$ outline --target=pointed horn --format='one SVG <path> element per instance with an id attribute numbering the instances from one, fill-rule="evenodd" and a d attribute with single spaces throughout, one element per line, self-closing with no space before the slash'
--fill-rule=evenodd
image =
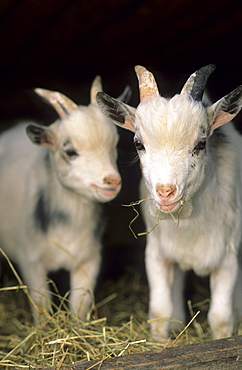
<path id="1" fill-rule="evenodd" d="M 140 95 L 140 99 L 141 103 L 144 100 L 151 98 L 155 96 L 159 96 L 159 93 L 156 82 L 152 73 L 147 70 L 147 69 L 143 67 L 138 65 L 139 66 L 135 66 L 135 71 L 138 78 L 139 84 Z"/>
<path id="2" fill-rule="evenodd" d="M 90 97 L 90 101 L 92 105 L 93 104 L 97 105 L 96 96 L 98 92 L 103 91 L 102 87 L 101 78 L 98 74 L 93 81 L 91 89 Z"/>
<path id="3" fill-rule="evenodd" d="M 127 85 L 121 95 L 119 95 L 116 99 L 122 102 L 127 103 L 129 102 L 131 95 L 132 92 L 130 86 Z"/>
<path id="4" fill-rule="evenodd" d="M 71 110 L 78 108 L 78 106 L 70 99 L 63 94 L 59 92 L 55 91 L 51 91 L 46 89 L 38 88 L 36 88 L 35 91 L 37 94 L 41 96 L 49 102 L 54 108 L 57 112 L 61 118 L 66 118 L 68 114 L 69 114 Z"/>
<path id="5" fill-rule="evenodd" d="M 186 94 L 193 98 L 196 101 L 201 101 L 207 81 L 211 73 L 215 70 L 216 66 L 214 64 L 210 64 L 208 65 L 203 67 L 191 75 L 185 84 L 180 94 L 182 95 Z"/>

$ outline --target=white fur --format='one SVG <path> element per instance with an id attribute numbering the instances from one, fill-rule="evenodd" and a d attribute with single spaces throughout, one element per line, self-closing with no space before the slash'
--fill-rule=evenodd
<path id="1" fill-rule="evenodd" d="M 242 216 L 242 139 L 231 123 L 221 127 L 239 112 L 241 105 L 241 87 L 208 108 L 185 92 L 170 99 L 166 99 L 158 95 L 155 84 L 147 71 L 142 67 L 137 67 L 138 72 L 143 69 L 143 76 L 139 76 L 141 89 L 141 102 L 136 109 L 120 103 L 102 93 L 98 94 L 97 100 L 104 113 L 118 125 L 134 132 L 134 140 L 138 151 L 143 177 L 141 188 L 141 199 L 150 199 L 142 204 L 147 231 L 152 230 L 147 237 L 145 260 L 150 292 L 149 314 L 152 337 L 162 341 L 174 327 L 167 318 L 172 317 L 184 322 L 185 318 L 183 295 L 184 272 L 191 269 L 201 276 L 210 275 L 211 301 L 208 317 L 214 339 L 232 335 L 235 321 L 234 308 L 240 321 L 242 317 L 242 289 L 240 267 L 238 261 L 238 257 L 241 240 Z M 152 97 L 147 92 L 147 98 L 143 98 L 149 88 L 149 81 L 151 81 L 151 91 L 155 91 Z M 196 148 L 206 139 L 206 149 Z M 193 74 L 188 84 L 189 88 L 197 74 Z M 110 105 L 113 109 L 109 115 Z M 152 229 L 159 219 L 158 225 Z M 116 108 L 116 118 L 113 112 Z"/>
<path id="2" fill-rule="evenodd" d="M 191 199 L 190 194 L 186 195 L 193 207 L 192 211 L 188 218 L 182 218 L 182 210 L 177 225 L 168 213 L 161 215 L 166 219 L 161 220 L 156 228 L 147 236 L 146 259 L 146 267 L 150 289 L 150 304 L 149 315 L 150 319 L 166 317 L 172 317 L 184 322 L 185 318 L 183 300 L 173 302 L 172 290 L 177 290 L 176 285 L 180 285 L 178 290 L 182 289 L 180 279 L 175 279 L 174 272 L 178 269 L 184 271 L 193 269 L 196 274 L 203 276 L 210 274 L 211 284 L 211 303 L 209 313 L 209 319 L 214 338 L 232 335 L 234 322 L 233 305 L 233 296 L 240 295 L 241 286 L 234 295 L 234 286 L 236 282 L 238 265 L 237 256 L 241 238 L 241 211 L 242 207 L 241 200 L 241 176 L 242 170 L 239 158 L 242 154 L 242 139 L 235 131 L 231 124 L 222 128 L 230 138 L 231 142 L 225 146 L 218 146 L 216 156 L 209 158 L 205 171 L 203 182 Z M 169 322 L 156 321 L 151 324 L 151 330 L 154 337 L 160 339 L 167 336 L 169 328 Z M 150 206 L 148 202 L 142 204 L 148 231 L 154 226 L 156 220 L 155 205 L 152 209 L 153 215 L 150 211 Z M 146 187 L 142 186 L 141 198 L 155 198 L 153 191 L 147 192 Z M 173 171 L 179 171 L 179 167 L 184 169 L 186 162 L 182 158 L 174 163 Z M 162 162 L 153 172 L 153 176 L 162 176 L 163 166 Z M 193 179 L 199 182 L 203 176 L 200 167 Z M 235 163 L 235 168 L 230 164 Z M 242 302 L 236 306 L 241 306 Z"/>
<path id="3" fill-rule="evenodd" d="M 121 187 L 121 179 L 116 166 L 118 134 L 113 124 L 107 119 L 96 105 L 91 104 L 87 107 L 80 106 L 69 112 L 63 120 L 58 120 L 49 127 L 38 126 L 47 131 L 51 138 L 51 143 L 45 141 L 38 146 L 32 143 L 25 133 L 27 124 L 22 124 L 3 133 L 0 139 L 0 211 L 1 215 L 0 232 L 0 242 L 1 246 L 10 258 L 19 265 L 25 283 L 29 286 L 31 294 L 36 304 L 48 308 L 50 303 L 49 292 L 46 281 L 48 272 L 64 268 L 70 272 L 70 282 L 71 292 L 70 296 L 71 308 L 81 319 L 85 319 L 93 298 L 93 290 L 99 270 L 101 259 L 100 255 L 102 230 L 104 226 L 100 211 L 100 203 L 109 201 L 117 195 Z M 36 220 L 36 207 L 42 190 L 45 196 L 45 205 L 48 209 L 50 219 Z M 69 157 L 65 149 L 74 149 L 77 155 Z"/>

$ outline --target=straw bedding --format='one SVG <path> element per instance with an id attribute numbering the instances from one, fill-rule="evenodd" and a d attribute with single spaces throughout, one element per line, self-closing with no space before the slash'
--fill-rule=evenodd
<path id="1" fill-rule="evenodd" d="M 85 323 L 81 322 L 68 311 L 68 293 L 61 298 L 55 285 L 52 281 L 53 293 L 60 301 L 54 305 L 52 313 L 40 312 L 41 324 L 33 325 L 30 309 L 29 295 L 27 287 L 23 283 L 12 266 L 2 281 L 0 293 L 0 369 L 28 369 L 49 366 L 59 367 L 63 364 L 70 364 L 80 361 L 97 360 L 101 361 L 110 357 L 146 351 L 150 349 L 160 349 L 164 347 L 198 342 L 211 339 L 205 316 L 208 306 L 207 289 L 198 279 L 196 288 L 197 294 L 192 296 L 193 305 L 188 300 L 188 310 L 191 322 L 185 330 L 181 332 L 174 333 L 173 338 L 164 343 L 153 342 L 149 336 L 147 317 L 148 299 L 148 291 L 147 284 L 142 272 L 132 266 L 126 268 L 125 273 L 113 280 L 112 279 L 101 281 L 98 285 L 92 312 L 90 314 L 90 320 Z"/>

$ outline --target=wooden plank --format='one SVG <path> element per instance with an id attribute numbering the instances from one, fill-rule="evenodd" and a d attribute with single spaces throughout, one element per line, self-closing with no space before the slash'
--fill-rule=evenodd
<path id="1" fill-rule="evenodd" d="M 123 370 L 127 369 L 144 370 L 171 369 L 194 369 L 205 370 L 209 369 L 213 370 L 222 369 L 237 369 L 242 368 L 242 336 L 228 338 L 200 343 L 169 348 L 165 348 L 159 351 L 147 351 L 142 353 L 107 359 L 103 361 L 92 361 L 73 364 L 75 365 L 65 365 L 56 368 L 63 370 Z M 44 370 L 49 370 L 51 369 L 45 368 Z"/>

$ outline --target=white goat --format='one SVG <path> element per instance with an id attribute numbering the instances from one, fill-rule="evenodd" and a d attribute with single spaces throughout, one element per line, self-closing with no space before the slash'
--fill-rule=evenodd
<path id="1" fill-rule="evenodd" d="M 239 272 L 238 253 L 241 240 L 242 216 L 242 139 L 231 123 L 220 128 L 225 123 L 234 118 L 240 109 L 242 101 L 242 90 L 241 86 L 211 106 L 205 107 L 201 101 L 207 79 L 216 66 L 208 65 L 191 75 L 179 95 L 175 95 L 172 99 L 166 99 L 160 96 L 153 75 L 143 67 L 137 65 L 136 72 L 139 82 L 141 102 L 136 109 L 120 102 L 101 92 L 97 94 L 97 100 L 102 111 L 118 125 L 135 133 L 134 142 L 139 155 L 144 181 L 147 189 L 142 185 L 142 198 L 150 198 L 150 202 L 144 203 L 144 214 L 147 230 L 151 230 L 157 221 L 158 226 L 147 235 L 146 266 L 150 291 L 149 317 L 152 321 L 151 332 L 154 338 L 161 340 L 167 336 L 171 327 L 166 317 L 173 317 L 184 322 L 183 282 L 185 270 L 193 269 L 199 276 L 210 275 L 211 295 L 211 302 L 208 318 L 215 339 L 232 335 L 234 325 L 233 298 L 237 299 L 236 307 L 242 309 L 242 289 L 239 283 Z M 238 285 L 234 295 L 236 280 Z"/>
<path id="2" fill-rule="evenodd" d="M 101 112 L 96 102 L 96 94 L 102 87 L 99 75 L 93 82 L 91 90 L 91 104 L 87 106 L 78 106 L 63 94 L 42 89 L 36 89 L 37 93 L 46 99 L 56 110 L 61 118 L 48 127 L 35 124 L 22 124 L 3 133 L 0 140 L 0 212 L 2 216 L 0 226 L 0 245 L 10 258 L 19 265 L 24 281 L 31 289 L 32 297 L 39 307 L 49 308 L 50 300 L 46 279 L 48 272 L 64 268 L 70 272 L 70 282 L 71 292 L 70 296 L 71 308 L 81 319 L 85 319 L 91 303 L 93 290 L 99 270 L 101 258 L 100 253 L 103 224 L 100 211 L 100 204 L 112 200 L 121 189 L 121 179 L 116 165 L 118 136 L 116 127 Z"/>

